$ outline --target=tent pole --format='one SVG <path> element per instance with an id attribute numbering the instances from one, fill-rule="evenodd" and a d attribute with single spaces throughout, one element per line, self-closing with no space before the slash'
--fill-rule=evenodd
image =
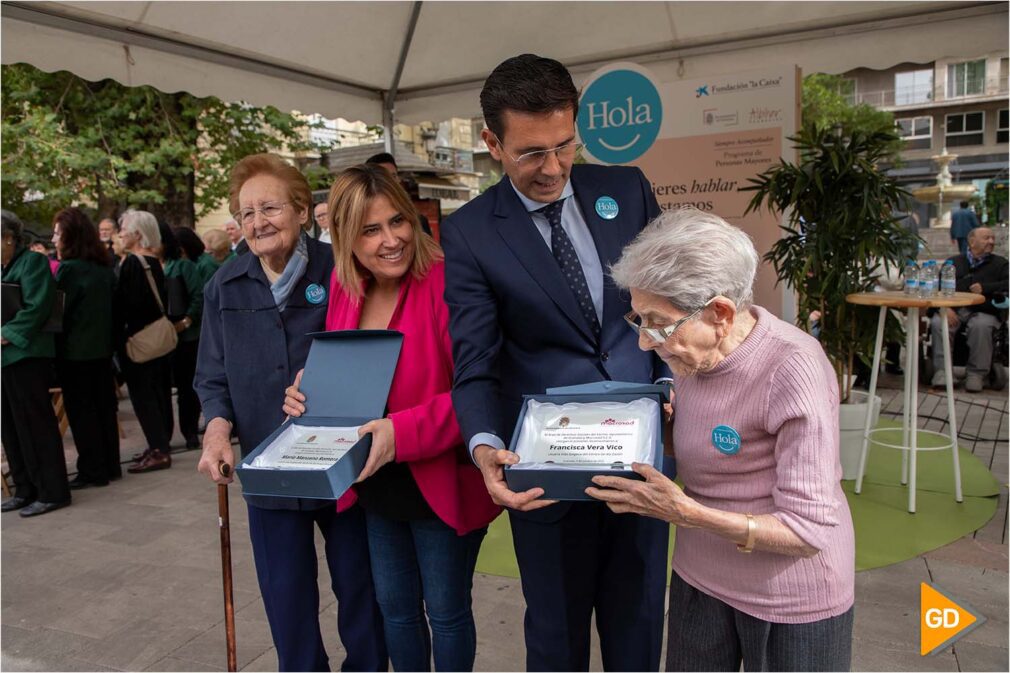
<path id="1" fill-rule="evenodd" d="M 385 151 L 391 154 L 393 153 L 393 131 L 395 123 L 395 118 L 394 111 L 388 103 L 388 99 L 384 99 L 383 104 L 383 131 L 384 147 Z"/>
<path id="2" fill-rule="evenodd" d="M 395 122 L 395 104 L 400 81 L 413 37 L 422 5 L 422 1 L 417 1 L 412 4 L 411 13 L 408 21 L 394 75 L 389 89 L 384 97 L 383 106 L 383 119 L 385 150 L 393 154 L 393 133 Z"/>

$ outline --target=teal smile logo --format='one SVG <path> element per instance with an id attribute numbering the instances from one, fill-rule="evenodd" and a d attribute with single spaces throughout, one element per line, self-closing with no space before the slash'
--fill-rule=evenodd
<path id="1" fill-rule="evenodd" d="M 326 298 L 326 290 L 321 285 L 313 283 L 306 288 L 305 293 L 306 300 L 312 304 L 317 305 L 323 303 Z"/>
<path id="2" fill-rule="evenodd" d="M 662 120 L 662 103 L 658 90 L 649 77 L 632 64 L 622 64 L 594 77 L 586 86 L 580 102 L 578 118 L 579 135 L 587 153 L 600 162 L 611 164 L 625 164 L 639 158 L 652 146 L 658 135 Z"/>
<path id="3" fill-rule="evenodd" d="M 738 432 L 730 426 L 726 425 L 719 425 L 714 428 L 711 434 L 713 446 L 720 452 L 725 455 L 735 455 L 741 450 L 741 438 Z"/>

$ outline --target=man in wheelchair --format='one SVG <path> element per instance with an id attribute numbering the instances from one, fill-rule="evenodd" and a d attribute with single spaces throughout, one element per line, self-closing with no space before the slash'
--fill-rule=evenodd
<path id="1" fill-rule="evenodd" d="M 955 351 L 954 337 L 963 329 L 968 352 L 965 372 L 964 389 L 970 392 L 979 392 L 990 378 L 990 373 L 995 363 L 1000 370 L 993 380 L 997 388 L 1005 384 L 1005 371 L 1002 364 L 1005 354 L 1001 353 L 994 355 L 997 331 L 1005 321 L 1005 311 L 994 304 L 1005 302 L 1008 289 L 1008 259 L 993 253 L 996 240 L 993 231 L 986 227 L 977 227 L 968 234 L 968 252 L 951 257 L 956 270 L 956 291 L 980 294 L 986 298 L 984 303 L 947 312 L 952 355 Z M 946 386 L 942 340 L 942 312 L 936 310 L 931 317 L 931 346 L 934 371 L 931 384 L 937 387 Z"/>

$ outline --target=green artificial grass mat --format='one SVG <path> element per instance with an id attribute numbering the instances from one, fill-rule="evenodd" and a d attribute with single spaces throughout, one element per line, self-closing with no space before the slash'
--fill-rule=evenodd
<path id="1" fill-rule="evenodd" d="M 862 494 L 854 494 L 855 481 L 842 481 L 853 518 L 856 540 L 856 569 L 864 570 L 898 563 L 953 542 L 984 526 L 996 512 L 1001 485 L 983 463 L 963 447 L 959 447 L 963 502 L 958 504 L 954 499 L 953 463 L 950 449 L 917 452 L 916 514 L 907 512 L 909 488 L 900 484 L 903 451 L 871 443 Z M 873 439 L 900 445 L 902 439 L 901 420 L 881 420 L 876 427 L 891 429 L 884 433 L 877 433 Z M 949 439 L 919 432 L 918 447 L 942 446 Z"/>
<path id="2" fill-rule="evenodd" d="M 953 496 L 952 458 L 949 450 L 918 452 L 916 514 L 907 513 L 908 488 L 900 485 L 901 451 L 871 444 L 862 494 L 853 494 L 854 481 L 842 481 L 854 523 L 856 542 L 856 570 L 864 570 L 899 563 L 950 543 L 984 526 L 996 512 L 1001 485 L 981 461 L 963 448 L 959 448 L 964 502 L 956 503 Z M 477 572 L 514 578 L 519 576 L 508 518 L 503 514 L 492 523 L 482 545 L 476 568 Z M 875 438 L 894 443 L 901 442 L 900 421 L 882 420 L 877 427 L 896 429 Z M 937 437 L 919 433 L 919 446 L 938 446 L 945 441 Z M 671 525 L 669 547 L 672 552 L 676 529 Z"/>

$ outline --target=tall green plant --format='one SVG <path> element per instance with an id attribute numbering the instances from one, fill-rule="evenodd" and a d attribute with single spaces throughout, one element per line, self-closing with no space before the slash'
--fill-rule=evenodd
<path id="1" fill-rule="evenodd" d="M 911 196 L 877 168 L 877 163 L 888 156 L 894 140 L 894 132 L 827 128 L 811 121 L 792 139 L 800 154 L 798 164 L 783 160 L 751 180 L 745 191 L 754 191 L 746 213 L 764 208 L 785 215 L 783 235 L 763 258 L 774 265 L 778 280 L 797 292 L 798 306 L 797 324 L 809 330 L 811 313 L 819 312 L 819 339 L 837 373 L 842 400 L 848 400 L 850 375 L 857 357 L 867 361 L 872 354 L 876 323 L 876 309 L 848 304 L 845 299 L 848 294 L 872 290 L 882 273 L 901 266 L 904 254 L 918 239 L 907 231 L 895 215 Z"/>

